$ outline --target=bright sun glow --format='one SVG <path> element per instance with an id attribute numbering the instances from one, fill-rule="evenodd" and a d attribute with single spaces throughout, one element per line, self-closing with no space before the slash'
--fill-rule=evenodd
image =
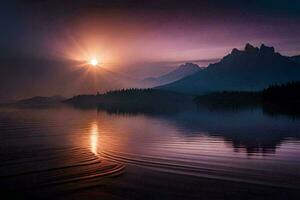
<path id="1" fill-rule="evenodd" d="M 97 66 L 98 64 L 98 60 L 95 58 L 94 58 L 90 60 L 90 64 L 93 66 Z"/>

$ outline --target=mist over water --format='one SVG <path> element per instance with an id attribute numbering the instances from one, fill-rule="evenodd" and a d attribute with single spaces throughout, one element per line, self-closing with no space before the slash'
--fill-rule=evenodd
<path id="1" fill-rule="evenodd" d="M 300 126 L 299 119 L 293 119 L 285 117 L 273 117 L 266 115 L 259 109 L 236 111 L 221 111 L 193 110 L 170 115 L 158 116 L 123 114 L 109 114 L 103 111 L 89 110 L 78 110 L 68 107 L 57 109 L 8 109 L 2 108 L 0 112 L 1 162 L 1 179 L 0 183 L 3 191 L 31 191 L 38 196 L 42 196 L 52 191 L 59 192 L 93 187 L 100 197 L 103 192 L 125 198 L 132 198 L 127 190 L 135 191 L 138 197 L 146 197 L 154 188 L 169 197 L 178 193 L 165 194 L 167 190 L 162 188 L 165 183 L 157 180 L 171 180 L 176 177 L 182 182 L 201 181 L 215 185 L 224 181 L 233 184 L 238 183 L 244 187 L 235 187 L 236 195 L 243 194 L 244 188 L 276 188 L 275 191 L 294 191 L 290 194 L 298 195 L 297 191 L 300 187 L 300 132 Z M 180 184 L 172 185 L 168 185 L 179 193 L 187 189 Z M 193 190 L 187 196 L 193 197 L 200 188 L 196 185 L 192 185 Z M 26 180 L 35 179 L 29 185 Z M 217 193 L 223 194 L 221 189 L 216 189 Z M 103 188 L 99 186 L 104 184 L 108 188 Z M 146 192 L 142 187 L 148 187 Z M 151 177 L 145 180 L 147 176 Z"/>

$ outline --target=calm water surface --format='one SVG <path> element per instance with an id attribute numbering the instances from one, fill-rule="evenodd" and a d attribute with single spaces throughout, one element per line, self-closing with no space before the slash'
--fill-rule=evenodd
<path id="1" fill-rule="evenodd" d="M 82 110 L 70 108 L 48 109 L 24 109 L 0 108 L 0 176 L 1 192 L 7 197 L 15 195 L 14 191 L 18 191 L 17 198 L 35 197 L 49 197 L 53 195 L 71 199 L 88 197 L 114 199 L 173 199 L 177 198 L 194 199 L 204 198 L 215 199 L 265 198 L 269 197 L 282 199 L 286 197 L 298 199 L 300 187 L 300 120 L 282 116 L 272 117 L 266 115 L 259 109 L 226 112 L 201 110 L 188 111 L 171 115 L 159 116 L 120 114 L 109 114 L 105 112 L 93 110 Z"/>

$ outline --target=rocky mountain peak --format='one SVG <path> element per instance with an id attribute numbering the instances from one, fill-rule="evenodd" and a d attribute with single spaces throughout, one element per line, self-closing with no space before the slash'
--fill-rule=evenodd
<path id="1" fill-rule="evenodd" d="M 269 47 L 263 44 L 262 44 L 259 50 L 260 53 L 263 54 L 274 54 L 275 52 L 275 51 L 274 47 Z"/>
<path id="2" fill-rule="evenodd" d="M 252 46 L 251 44 L 247 43 L 245 47 L 245 52 L 248 53 L 256 53 L 260 50 L 258 49 L 260 48 Z"/>

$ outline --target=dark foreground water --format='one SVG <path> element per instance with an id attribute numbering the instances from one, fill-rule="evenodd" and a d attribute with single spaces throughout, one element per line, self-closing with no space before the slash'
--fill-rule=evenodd
<path id="1" fill-rule="evenodd" d="M 283 116 L 272 117 L 264 114 L 260 109 L 237 111 L 217 111 L 197 110 L 162 116 L 149 115 L 111 114 L 94 110 L 80 110 L 66 107 L 53 109 L 24 109 L 0 108 L 0 185 L 1 199 L 30 199 L 34 198 L 43 199 L 47 198 L 52 199 L 299 199 L 300 195 L 300 120 Z"/>

